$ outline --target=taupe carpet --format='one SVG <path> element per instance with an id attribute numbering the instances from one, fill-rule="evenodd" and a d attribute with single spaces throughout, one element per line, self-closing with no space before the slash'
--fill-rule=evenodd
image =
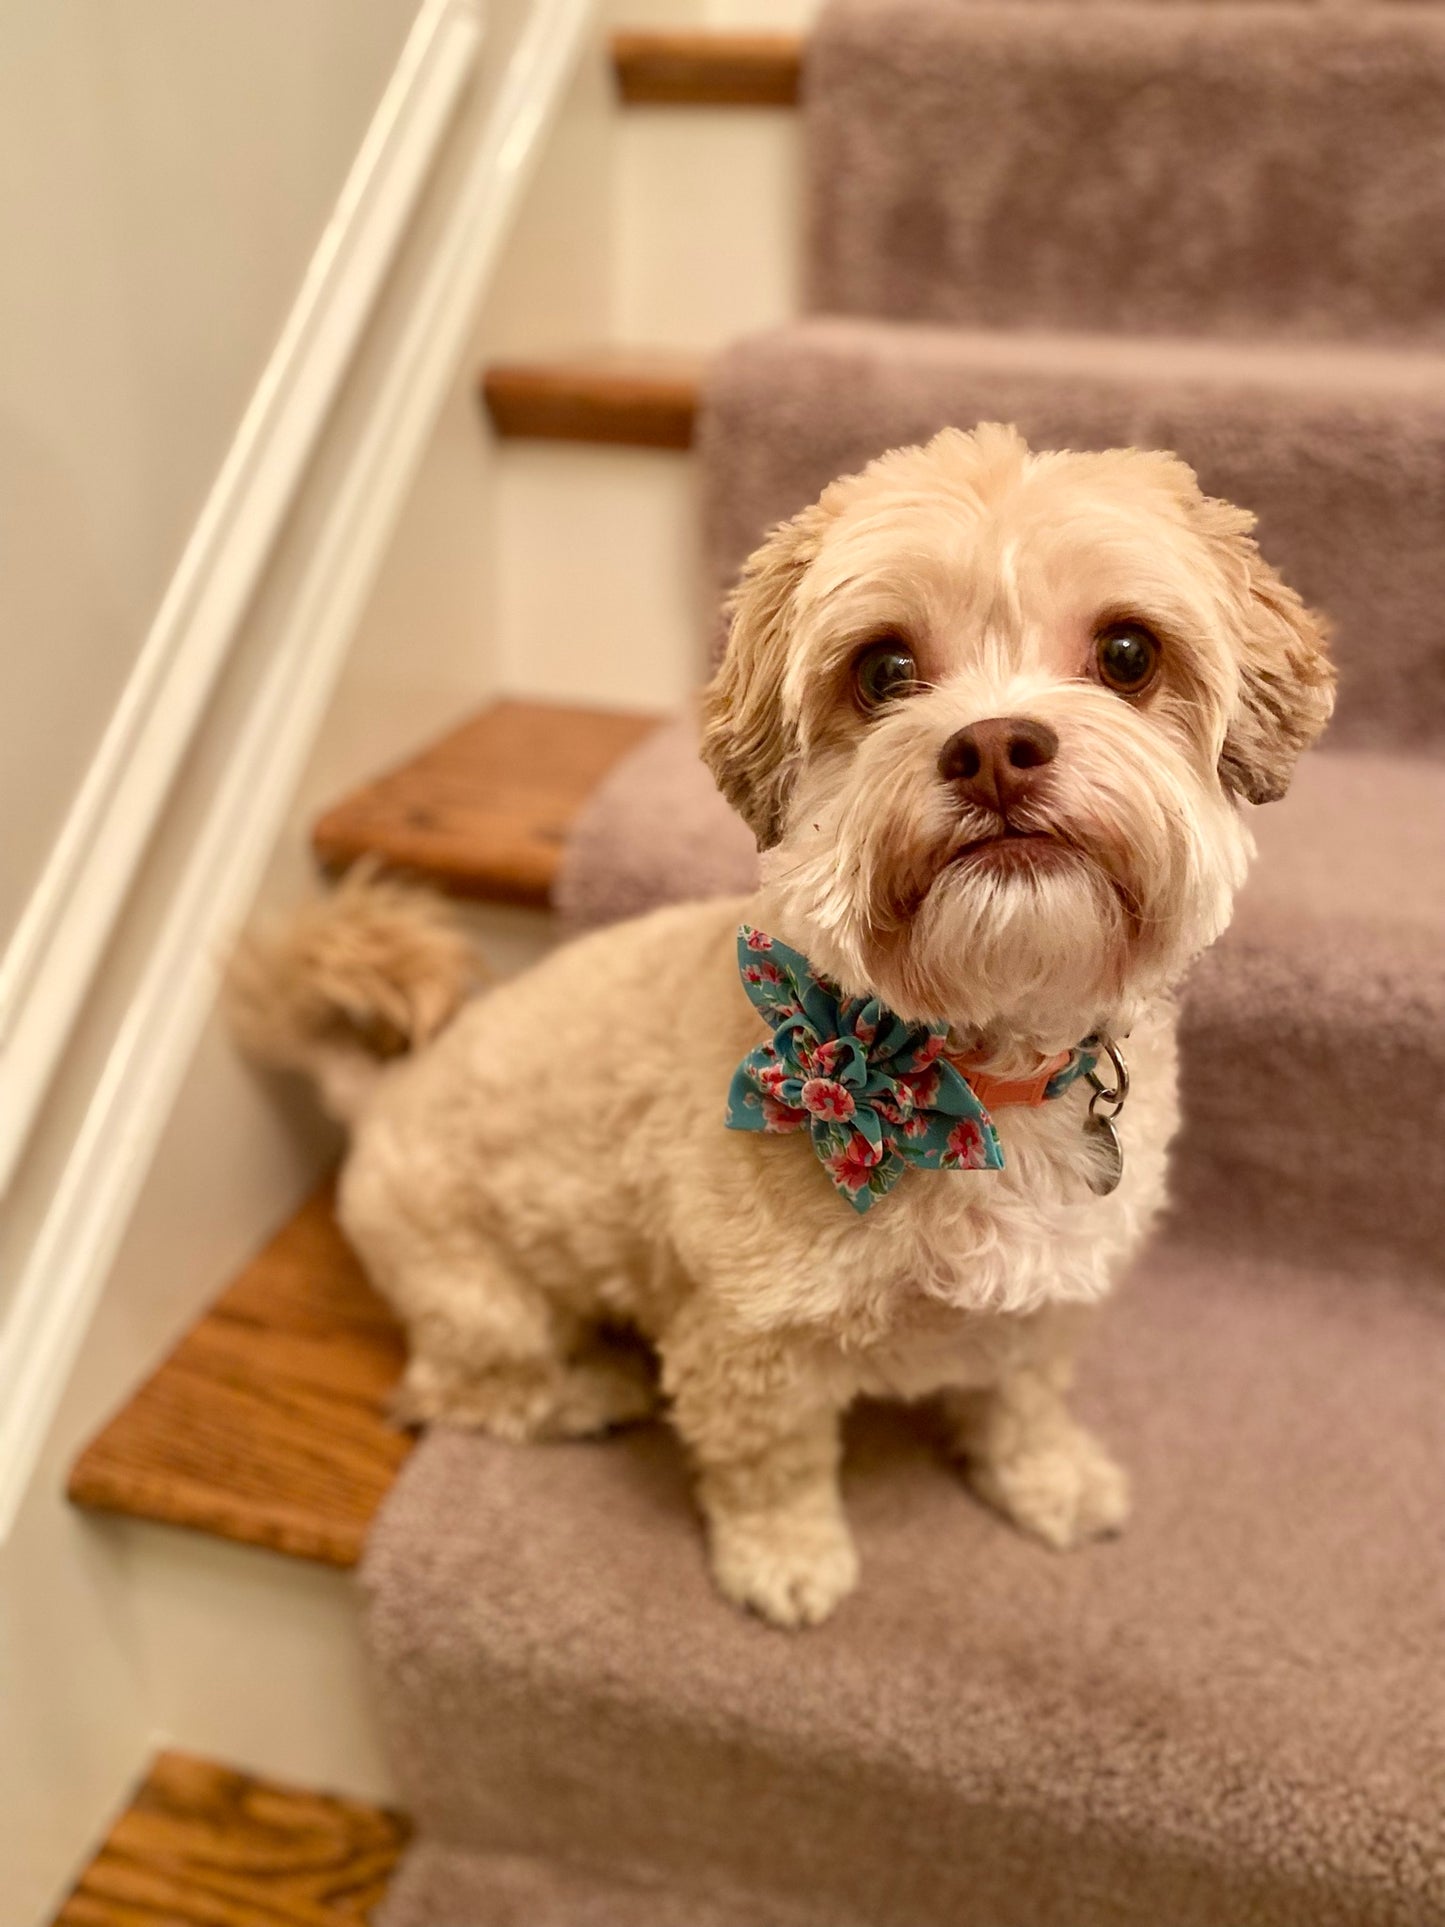
<path id="1" fill-rule="evenodd" d="M 821 310 L 986 327 L 1335 338 L 1445 336 L 1445 14 L 1436 6 L 1321 8 L 1281 5 L 987 5 L 984 0 L 832 0 L 814 36 L 805 85 L 812 198 L 812 305 Z"/>
<path id="2" fill-rule="evenodd" d="M 676 1451 L 660 1428 L 598 1446 L 516 1449 L 439 1433 L 415 1453 L 376 1529 L 364 1572 L 384 1715 L 420 1841 L 382 1918 L 393 1927 L 1440 1927 L 1445 1897 L 1445 627 L 1445 10 L 1268 5 L 991 5 L 962 0 L 832 0 L 808 67 L 812 287 L 835 310 L 729 350 L 710 376 L 699 438 L 708 549 L 721 588 L 761 533 L 841 471 L 951 421 L 1016 420 L 1038 444 L 1176 446 L 1213 489 L 1257 508 L 1268 553 L 1336 620 L 1344 678 L 1338 723 L 1285 802 L 1256 813 L 1262 857 L 1229 937 L 1195 971 L 1185 1008 L 1185 1111 L 1172 1228 L 1109 1313 L 1082 1399 L 1138 1480 L 1137 1518 L 1121 1542 L 1062 1559 L 1025 1541 L 971 1502 L 912 1416 L 860 1413 L 846 1471 L 865 1584 L 825 1629 L 793 1640 L 743 1619 L 713 1596 Z M 575 928 L 751 879 L 755 852 L 704 776 L 686 719 L 649 740 L 599 791 L 570 843 L 559 898 Z"/>
<path id="3" fill-rule="evenodd" d="M 517 1449 L 440 1433 L 412 1458 L 373 1542 L 365 1575 L 385 1710 L 406 1795 L 436 1841 L 479 1853 L 426 1855 L 384 1916 L 387 1927 L 563 1920 L 591 1874 L 605 1883 L 580 1919 L 612 1927 L 802 1919 L 844 1927 L 1315 1927 L 1439 1922 L 1445 1711 L 1439 1668 L 1445 1577 L 1439 1503 L 1445 1432 L 1439 1305 L 1398 1294 L 1386 1280 L 1203 1261 L 1166 1246 L 1117 1305 L 1087 1379 L 1087 1409 L 1136 1472 L 1137 1518 L 1120 1542 L 1061 1558 L 1028 1542 L 969 1500 L 915 1421 L 869 1410 L 852 1429 L 846 1491 L 864 1560 L 863 1589 L 817 1634 L 788 1639 L 731 1611 L 712 1594 L 682 1468 L 660 1428 L 598 1446 Z M 518 1857 L 570 1899 L 511 1912 Z"/>

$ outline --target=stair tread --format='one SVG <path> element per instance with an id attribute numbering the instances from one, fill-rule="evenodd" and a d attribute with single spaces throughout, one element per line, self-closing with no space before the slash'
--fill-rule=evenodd
<path id="1" fill-rule="evenodd" d="M 456 729 L 333 805 L 314 826 L 313 844 L 320 861 L 338 869 L 368 853 L 456 895 L 533 907 L 546 907 L 571 822 L 604 775 L 655 727 L 655 717 L 509 699 L 491 704 Z"/>
<path id="2" fill-rule="evenodd" d="M 359 1927 L 384 1897 L 410 1831 L 402 1817 L 366 1802 L 305 1791 L 174 1751 L 157 1755 L 140 1786 L 56 1918 L 55 1927 L 138 1927 L 145 1921 L 172 1927 L 273 1927 Z"/>
<path id="3" fill-rule="evenodd" d="M 952 1918 L 970 1881 L 969 1917 L 1009 1912 L 998 1886 L 1031 1868 L 1021 1899 L 1030 1917 L 1069 1918 L 1050 1882 L 1109 1892 L 1122 1873 L 1191 1881 L 1179 1913 L 1146 1893 L 1138 1918 L 1343 1920 L 1323 1896 L 1374 1893 L 1381 1922 L 1419 1919 L 1438 1822 L 1428 1758 L 1440 1735 L 1431 1646 L 1440 1588 L 1438 1314 L 1424 1299 L 1343 1275 L 1210 1257 L 1156 1244 L 1108 1312 L 1081 1375 L 1080 1406 L 1126 1463 L 1137 1485 L 1134 1522 L 1119 1541 L 1060 1558 L 966 1499 L 915 1415 L 864 1408 L 852 1424 L 843 1482 L 863 1561 L 862 1587 L 823 1631 L 788 1640 L 715 1598 L 679 1452 L 657 1427 L 596 1444 L 523 1451 L 455 1432 L 429 1436 L 409 1472 L 407 1506 L 388 1509 L 368 1551 L 372 1635 L 382 1678 L 407 1677 L 403 1734 L 419 1818 L 445 1808 L 448 1837 L 507 1849 L 543 1813 L 530 1845 L 547 1851 L 546 1827 L 564 1828 L 584 1861 L 593 1838 L 666 1877 L 765 1873 L 770 1893 L 811 1897 L 816 1917 L 895 1918 L 887 1886 L 908 1865 L 913 1918 Z M 919 1840 L 949 1840 L 950 1853 L 919 1856 Z"/>
<path id="4" fill-rule="evenodd" d="M 702 366 L 701 357 L 660 350 L 612 349 L 579 355 L 493 363 L 483 373 L 481 391 L 492 425 L 502 437 L 552 439 L 678 450 L 691 446 Z"/>
<path id="5" fill-rule="evenodd" d="M 795 106 L 799 92 L 804 42 L 800 33 L 695 29 L 629 29 L 612 34 L 611 55 L 621 100 L 632 105 Z"/>
<path id="6" fill-rule="evenodd" d="M 886 318 L 815 315 L 784 324 L 777 330 L 836 353 L 893 340 L 900 352 L 925 361 L 965 355 L 981 368 L 1028 374 L 1157 382 L 1175 379 L 1301 393 L 1339 393 L 1363 399 L 1439 401 L 1445 390 L 1445 353 L 1430 347 L 1328 342 L 1231 341 L 1209 336 L 1160 334 L 1136 338 L 1099 332 L 1015 331 Z M 565 440 L 682 449 L 692 446 L 706 361 L 670 350 L 636 347 L 492 364 L 482 374 L 482 394 L 495 427 L 504 437 Z"/>
<path id="7" fill-rule="evenodd" d="M 984 365 L 1043 372 L 1138 376 L 1151 379 L 1182 375 L 1232 385 L 1273 385 L 1302 390 L 1337 390 L 1440 400 L 1445 379 L 1445 349 L 1413 343 L 1386 345 L 1377 342 L 1236 340 L 1194 333 L 1160 333 L 1136 337 L 1099 331 L 1040 328 L 1017 330 L 885 317 L 818 314 L 787 322 L 778 330 L 836 351 L 890 341 L 910 357 L 930 360 L 962 354 Z"/>
<path id="8" fill-rule="evenodd" d="M 68 1481 L 71 1500 L 84 1507 L 202 1530 L 223 1538 L 343 1567 L 356 1564 L 369 1524 L 414 1441 L 386 1421 L 386 1402 L 404 1363 L 404 1340 L 388 1309 L 370 1288 L 336 1225 L 329 1187 L 313 1196 L 251 1262 L 81 1454 Z"/>

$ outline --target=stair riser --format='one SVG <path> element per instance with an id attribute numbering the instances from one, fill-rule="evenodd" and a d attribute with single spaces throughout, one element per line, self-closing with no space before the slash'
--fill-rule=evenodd
<path id="1" fill-rule="evenodd" d="M 848 0 L 823 19 L 808 57 L 810 164 L 816 207 L 813 305 L 825 311 L 996 326 L 1331 338 L 1382 336 L 1445 340 L 1445 22 L 1437 8 L 986 5 L 922 9 L 901 0 Z"/>
<path id="2" fill-rule="evenodd" d="M 712 552 L 719 579 L 727 580 L 765 527 L 813 499 L 828 480 L 899 444 L 925 439 L 943 423 L 1016 422 L 1035 448 L 1137 445 L 1174 449 L 1195 466 L 1205 489 L 1256 510 L 1263 552 L 1334 626 L 1342 689 L 1329 740 L 1335 745 L 1445 745 L 1445 669 L 1438 616 L 1445 600 L 1445 388 L 1429 389 L 1430 363 L 1411 364 L 1419 378 L 1392 387 L 1375 364 L 1357 386 L 1330 386 L 1328 366 L 1308 379 L 1230 379 L 1215 367 L 1206 377 L 1186 358 L 1175 368 L 1150 359 L 1104 367 L 1072 346 L 1025 348 L 1022 369 L 997 347 L 922 330 L 912 343 L 892 331 L 882 345 L 862 327 L 819 325 L 807 354 L 790 351 L 787 337 L 748 346 L 715 375 L 697 433 L 706 474 Z"/>
<path id="3" fill-rule="evenodd" d="M 618 135 L 615 334 L 620 341 L 701 350 L 716 349 L 737 335 L 780 323 L 798 311 L 801 246 L 801 131 L 797 111 L 781 108 L 695 108 L 663 106 L 628 109 Z"/>
<path id="4" fill-rule="evenodd" d="M 656 712 L 683 705 L 704 675 L 706 624 L 698 552 L 695 463 L 679 452 L 514 442 L 499 450 L 496 629 L 494 638 L 498 683 L 511 695 Z"/>

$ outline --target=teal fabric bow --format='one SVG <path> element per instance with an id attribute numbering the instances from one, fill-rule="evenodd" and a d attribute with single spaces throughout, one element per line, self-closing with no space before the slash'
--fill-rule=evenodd
<path id="1" fill-rule="evenodd" d="M 751 926 L 742 925 L 738 935 L 738 966 L 746 993 L 773 1030 L 772 1038 L 748 1053 L 732 1076 L 725 1124 L 731 1129 L 775 1133 L 810 1132 L 814 1152 L 843 1197 L 861 1214 L 892 1188 L 907 1169 L 1001 1169 L 1005 1161 L 991 1117 L 959 1071 L 942 1057 L 948 1026 L 910 1025 L 875 999 L 845 998 L 802 954 Z"/>

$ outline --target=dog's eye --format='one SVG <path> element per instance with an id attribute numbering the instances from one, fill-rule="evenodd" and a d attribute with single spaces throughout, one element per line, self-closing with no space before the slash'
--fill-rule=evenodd
<path id="1" fill-rule="evenodd" d="M 1100 681 L 1117 693 L 1131 695 L 1142 693 L 1153 681 L 1158 671 L 1161 654 L 1160 644 L 1151 631 L 1140 623 L 1125 621 L 1112 623 L 1098 633 L 1095 643 L 1095 661 Z"/>
<path id="2" fill-rule="evenodd" d="M 870 644 L 860 655 L 854 665 L 853 680 L 858 698 L 865 708 L 876 708 L 888 700 L 907 694 L 917 680 L 916 660 L 907 644 L 898 636 L 886 636 Z"/>

